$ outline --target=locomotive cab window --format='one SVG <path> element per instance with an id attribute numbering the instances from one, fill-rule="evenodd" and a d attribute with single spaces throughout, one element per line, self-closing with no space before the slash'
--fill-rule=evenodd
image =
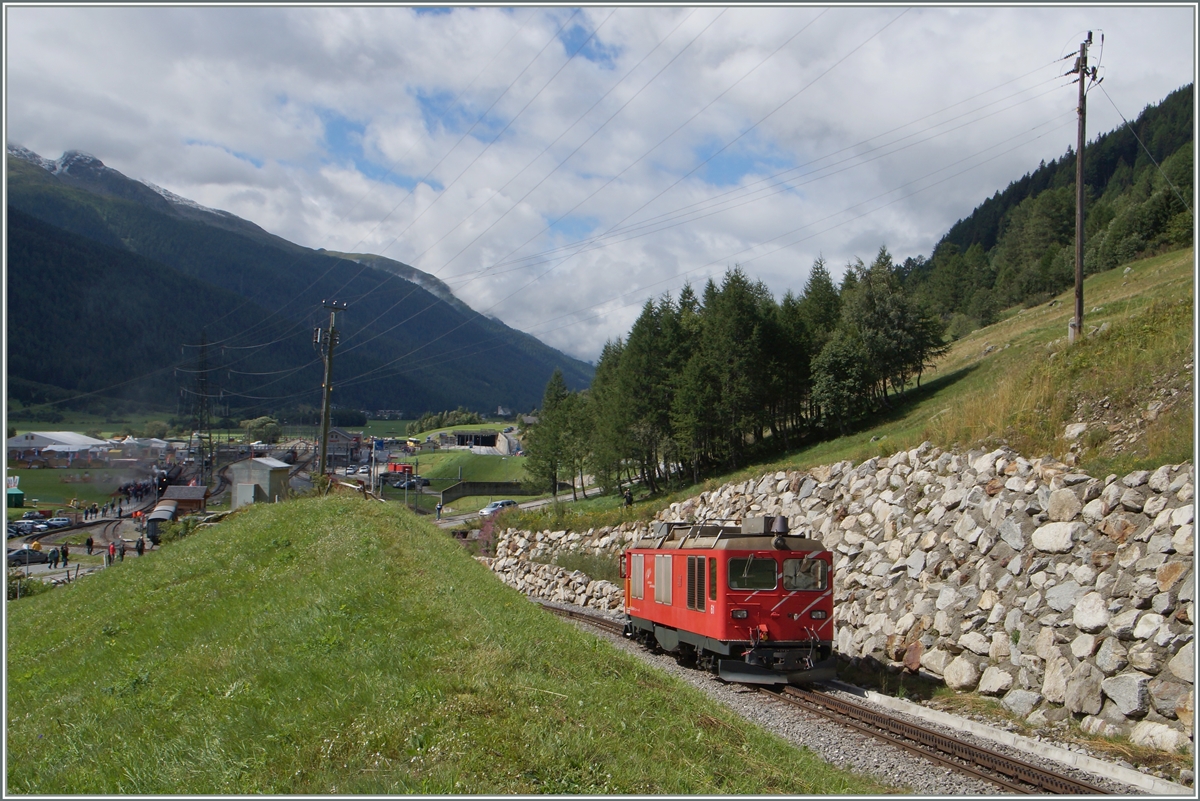
<path id="1" fill-rule="evenodd" d="M 827 590 L 828 574 L 828 566 L 823 560 L 812 558 L 803 559 L 785 559 L 783 563 L 783 589 L 791 591 Z"/>
<path id="2" fill-rule="evenodd" d="M 728 563 L 728 581 L 730 589 L 739 590 L 772 590 L 776 588 L 777 582 L 777 564 L 773 558 L 756 557 L 752 555 L 746 558 L 731 558 Z"/>
<path id="3" fill-rule="evenodd" d="M 637 599 L 644 599 L 644 555 L 639 553 L 637 554 L 632 554 L 630 558 L 630 590 L 632 598 Z"/>

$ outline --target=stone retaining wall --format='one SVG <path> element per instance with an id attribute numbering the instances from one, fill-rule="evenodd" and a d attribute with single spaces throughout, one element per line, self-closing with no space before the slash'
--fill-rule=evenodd
<path id="1" fill-rule="evenodd" d="M 1128 734 L 1135 742 L 1171 750 L 1191 746 L 1194 690 L 1193 466 L 1186 464 L 1097 479 L 1048 459 L 1028 460 L 1007 449 L 950 454 L 928 444 L 884 458 L 776 473 L 723 487 L 673 505 L 658 516 L 664 521 L 739 520 L 748 515 L 787 515 L 793 533 L 821 540 L 834 553 L 837 651 L 849 658 L 869 657 L 933 675 L 950 687 L 999 697 L 1007 708 L 1035 723 L 1075 716 L 1089 733 Z M 493 566 L 511 584 L 528 588 L 550 577 L 519 565 L 570 551 L 617 554 L 647 531 L 645 523 L 585 531 L 500 532 Z M 552 595 L 588 589 L 586 576 L 562 586 L 558 575 Z M 619 609 L 620 589 L 610 584 L 602 602 Z M 583 593 L 592 606 L 597 593 Z"/>

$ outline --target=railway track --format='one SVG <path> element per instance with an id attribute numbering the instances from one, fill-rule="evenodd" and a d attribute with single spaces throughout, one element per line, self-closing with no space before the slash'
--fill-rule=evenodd
<path id="1" fill-rule="evenodd" d="M 827 694 L 789 686 L 781 690 L 759 689 L 775 699 L 820 715 L 923 757 L 933 762 L 994 784 L 1012 793 L 1027 794 L 1064 794 L 1105 795 L 1111 792 L 1098 786 L 1062 775 L 987 748 L 969 743 L 908 721 L 898 719 L 883 711 Z"/>
<path id="2" fill-rule="evenodd" d="M 781 702 L 821 716 L 965 775 L 997 786 L 1012 794 L 1062 794 L 1107 795 L 1110 791 L 1098 786 L 1057 773 L 984 747 L 975 745 L 894 716 L 878 709 L 824 693 L 789 686 L 779 690 L 760 687 L 759 691 Z M 545 609 L 559 616 L 580 621 L 617 635 L 623 631 L 623 624 L 608 617 L 581 610 L 563 608 L 536 601 Z"/>

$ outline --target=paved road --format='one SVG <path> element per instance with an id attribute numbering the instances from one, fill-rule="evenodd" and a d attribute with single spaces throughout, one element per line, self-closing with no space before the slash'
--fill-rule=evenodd
<path id="1" fill-rule="evenodd" d="M 444 515 L 436 524 L 443 528 L 454 528 L 454 526 L 479 518 L 478 510 L 472 512 L 450 515 L 451 516 Z M 551 504 L 554 500 L 551 498 L 548 498 L 518 503 L 518 507 L 522 509 L 536 509 Z"/>

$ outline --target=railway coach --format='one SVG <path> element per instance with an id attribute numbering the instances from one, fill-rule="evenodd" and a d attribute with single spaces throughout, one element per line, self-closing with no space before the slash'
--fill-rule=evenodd
<path id="1" fill-rule="evenodd" d="M 831 679 L 835 676 L 832 554 L 817 541 L 789 534 L 786 517 L 747 517 L 740 526 L 711 521 L 694 524 L 662 522 L 625 552 L 622 559 L 626 616 L 625 635 L 649 648 L 661 649 L 730 681 L 757 684 L 804 684 Z"/>

